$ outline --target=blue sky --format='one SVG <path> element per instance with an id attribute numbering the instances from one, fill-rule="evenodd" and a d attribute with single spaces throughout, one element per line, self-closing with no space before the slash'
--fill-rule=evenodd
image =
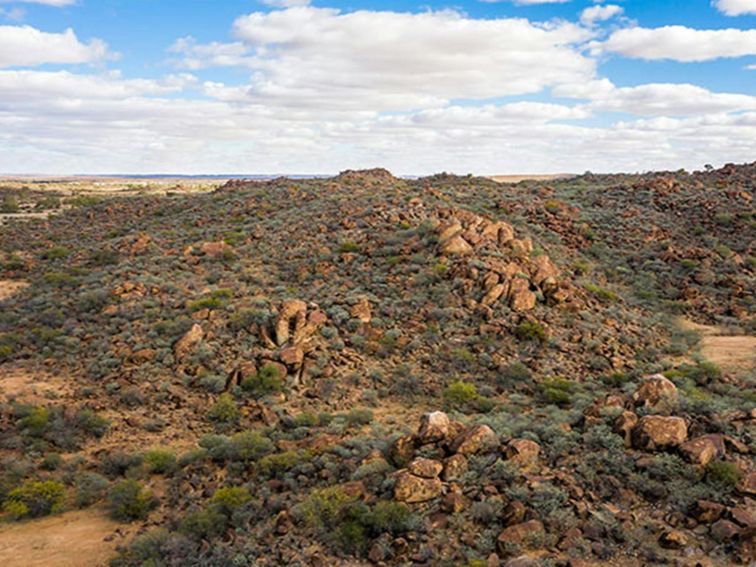
<path id="1" fill-rule="evenodd" d="M 0 0 L 0 173 L 328 173 L 347 168 L 385 166 L 400 174 L 421 174 L 444 170 L 485 174 L 698 168 L 706 164 L 756 160 L 756 0 L 605 0 L 454 2 L 271 0 L 267 3 L 241 0 L 39 0 L 23 2 Z"/>

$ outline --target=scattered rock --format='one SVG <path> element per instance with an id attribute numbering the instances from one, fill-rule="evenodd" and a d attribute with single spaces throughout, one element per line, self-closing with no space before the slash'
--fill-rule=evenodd
<path id="1" fill-rule="evenodd" d="M 523 466 L 531 465 L 537 461 L 540 451 L 540 445 L 532 440 L 526 439 L 514 439 L 509 442 L 505 450 L 506 457 L 509 460 Z"/>
<path id="2" fill-rule="evenodd" d="M 449 435 L 450 429 L 450 421 L 448 417 L 444 412 L 436 411 L 422 416 L 417 435 L 418 442 L 423 445 L 444 440 Z"/>
<path id="3" fill-rule="evenodd" d="M 526 522 L 509 526 L 502 531 L 497 538 L 497 542 L 501 551 L 507 553 L 507 544 L 516 544 L 520 545 L 531 539 L 541 536 L 544 532 L 544 526 L 539 520 L 531 520 Z"/>
<path id="4" fill-rule="evenodd" d="M 442 476 L 443 480 L 446 481 L 458 480 L 468 471 L 468 463 L 466 458 L 461 454 L 457 454 L 447 458 L 444 462 L 444 466 Z"/>
<path id="5" fill-rule="evenodd" d="M 177 362 L 184 362 L 195 350 L 204 337 L 204 332 L 201 326 L 195 323 L 189 331 L 174 344 L 174 357 Z"/>
<path id="6" fill-rule="evenodd" d="M 633 430 L 632 435 L 633 446 L 638 449 L 648 450 L 652 451 L 657 449 L 678 446 L 686 440 L 687 436 L 687 425 L 684 419 L 677 417 L 670 417 L 650 415 L 648 416 L 643 416 Z"/>
<path id="7" fill-rule="evenodd" d="M 694 464 L 704 466 L 714 459 L 723 456 L 725 451 L 724 443 L 721 435 L 704 435 L 687 441 L 679 446 L 679 450 L 688 461 Z"/>
<path id="8" fill-rule="evenodd" d="M 407 467 L 410 473 L 423 478 L 433 479 L 439 477 L 444 467 L 440 462 L 431 459 L 421 458 L 417 458 L 410 462 Z"/>
<path id="9" fill-rule="evenodd" d="M 632 398 L 636 406 L 640 405 L 650 408 L 662 408 L 668 410 L 672 410 L 677 406 L 678 400 L 678 390 L 674 383 L 661 374 L 657 374 L 647 378 L 634 393 Z"/>

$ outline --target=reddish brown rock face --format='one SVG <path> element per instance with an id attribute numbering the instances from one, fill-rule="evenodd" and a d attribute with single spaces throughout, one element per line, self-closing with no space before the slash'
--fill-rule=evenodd
<path id="1" fill-rule="evenodd" d="M 687 437 L 687 425 L 684 419 L 677 417 L 653 416 L 643 416 L 633 430 L 632 436 L 633 444 L 637 449 L 651 450 L 651 451 L 664 448 L 677 446 L 684 442 Z"/>
<path id="2" fill-rule="evenodd" d="M 505 452 L 507 459 L 523 466 L 528 466 L 534 464 L 538 459 L 540 451 L 540 445 L 532 440 L 524 439 L 514 439 L 508 443 Z"/>
<path id="3" fill-rule="evenodd" d="M 641 405 L 645 407 L 666 409 L 671 410 L 675 408 L 678 402 L 678 394 L 677 387 L 668 379 L 662 375 L 655 375 L 646 379 L 636 391 L 633 395 L 633 400 L 636 405 Z"/>
<path id="4" fill-rule="evenodd" d="M 450 448 L 452 452 L 463 454 L 473 454 L 493 449 L 497 447 L 499 443 L 499 439 L 490 427 L 486 425 L 476 425 L 464 431 L 454 439 Z"/>
<path id="5" fill-rule="evenodd" d="M 704 466 L 716 458 L 723 456 L 725 451 L 724 441 L 721 435 L 705 435 L 690 440 L 680 445 L 679 450 L 688 461 L 692 463 Z"/>
<path id="6" fill-rule="evenodd" d="M 426 414 L 422 417 L 416 438 L 420 444 L 427 444 L 441 441 L 449 436 L 450 428 L 450 421 L 448 415 L 442 412 L 438 411 Z"/>
<path id="7" fill-rule="evenodd" d="M 539 520 L 531 520 L 526 522 L 509 526 L 502 531 L 496 540 L 502 550 L 506 552 L 506 544 L 523 544 L 529 539 L 536 538 L 544 534 L 544 526 Z"/>
<path id="8" fill-rule="evenodd" d="M 190 330 L 174 345 L 174 356 L 177 362 L 182 362 L 191 355 L 202 340 L 204 336 L 204 332 L 202 328 L 199 324 L 194 324 Z"/>
<path id="9" fill-rule="evenodd" d="M 439 477 L 443 469 L 443 464 L 435 460 L 423 458 L 417 458 L 409 463 L 407 466 L 408 471 L 416 476 L 424 478 L 433 479 Z"/>
<path id="10" fill-rule="evenodd" d="M 427 501 L 435 498 L 441 495 L 443 490 L 443 484 L 438 478 L 423 478 L 410 473 L 409 471 L 403 471 L 397 474 L 396 481 L 394 488 L 394 498 L 398 501 L 408 503 L 418 503 Z"/>

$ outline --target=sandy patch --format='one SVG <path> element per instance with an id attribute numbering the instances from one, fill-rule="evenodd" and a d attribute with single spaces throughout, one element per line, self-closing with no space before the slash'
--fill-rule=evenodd
<path id="1" fill-rule="evenodd" d="M 9 298 L 23 289 L 29 286 L 28 282 L 21 280 L 0 280 L 0 301 L 4 300 Z"/>
<path id="2" fill-rule="evenodd" d="M 746 370 L 756 368 L 756 337 L 745 335 L 724 335 L 719 327 L 699 324 L 688 320 L 680 319 L 677 324 L 684 330 L 692 330 L 701 334 L 700 352 L 705 359 L 727 370 Z"/>
<path id="3" fill-rule="evenodd" d="M 96 567 L 106 565 L 115 552 L 116 545 L 123 544 L 134 528 L 114 522 L 108 518 L 102 510 L 90 509 L 75 511 L 21 523 L 0 525 L 0 563 L 5 567 Z"/>
<path id="4" fill-rule="evenodd" d="M 7 398 L 12 397 L 24 402 L 33 403 L 48 403 L 53 399 L 69 397 L 73 395 L 73 382 L 61 376 L 47 373 L 43 371 L 34 371 L 22 368 L 4 366 L 0 366 L 0 394 Z"/>

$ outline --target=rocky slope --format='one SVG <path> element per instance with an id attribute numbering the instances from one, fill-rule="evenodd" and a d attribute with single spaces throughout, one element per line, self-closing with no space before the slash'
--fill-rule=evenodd
<path id="1" fill-rule="evenodd" d="M 503 186 L 481 178 L 441 175 L 415 180 L 397 179 L 385 170 L 347 171 L 332 179 L 232 182 L 208 194 L 115 197 L 67 204 L 73 208 L 42 221 L 9 223 L 0 234 L 0 280 L 29 283 L 0 300 L 0 432 L 0 500 L 7 520 L 31 518 L 77 507 L 106 505 L 116 520 L 138 522 L 143 535 L 122 551 L 112 564 L 217 565 L 452 565 L 721 564 L 754 560 L 756 414 L 752 368 L 720 369 L 696 358 L 697 333 L 676 328 L 672 317 L 681 314 L 753 334 L 755 165 L 690 174 L 682 172 L 636 176 L 595 176 Z"/>

